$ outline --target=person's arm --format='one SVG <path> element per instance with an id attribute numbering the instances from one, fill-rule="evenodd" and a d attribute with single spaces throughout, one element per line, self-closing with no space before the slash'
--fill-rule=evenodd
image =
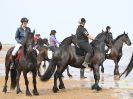
<path id="1" fill-rule="evenodd" d="M 51 36 L 52 40 L 53 40 L 58 44 L 60 45 L 61 43 L 58 41 L 57 40 L 54 36 Z"/>
<path id="2" fill-rule="evenodd" d="M 95 40 L 95 37 L 89 34 L 87 37 L 92 40 Z"/>
<path id="3" fill-rule="evenodd" d="M 19 29 L 17 29 L 15 36 L 15 40 L 19 43 L 21 43 L 21 41 L 19 39 Z"/>
<path id="4" fill-rule="evenodd" d="M 85 35 L 89 38 L 87 39 L 95 40 L 95 36 L 94 38 L 91 34 L 90 36 L 90 32 L 89 34 L 88 32 L 85 28 L 84 35 Z"/>

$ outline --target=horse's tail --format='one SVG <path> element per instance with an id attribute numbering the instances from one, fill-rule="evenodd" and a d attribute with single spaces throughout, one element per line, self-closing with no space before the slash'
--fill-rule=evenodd
<path id="1" fill-rule="evenodd" d="M 11 89 L 15 89 L 17 83 L 16 80 L 17 73 L 16 69 L 11 69 L 10 73 L 11 77 Z"/>
<path id="2" fill-rule="evenodd" d="M 125 70 L 120 76 L 120 77 L 126 73 L 125 77 L 127 77 L 129 73 L 130 73 L 133 68 L 133 55 L 132 53 L 132 57 L 130 61 L 130 62 Z"/>
<path id="3" fill-rule="evenodd" d="M 46 71 L 41 77 L 41 81 L 48 81 L 53 74 L 56 68 L 56 65 L 53 60 L 51 60 L 48 67 Z"/>

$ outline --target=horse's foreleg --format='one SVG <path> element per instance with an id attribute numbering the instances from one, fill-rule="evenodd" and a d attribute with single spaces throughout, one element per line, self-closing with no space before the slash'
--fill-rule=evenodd
<path id="1" fill-rule="evenodd" d="M 35 68 L 32 72 L 33 78 L 33 88 L 34 86 L 33 93 L 35 95 L 39 95 L 38 90 L 37 92 L 36 82 L 37 70 Z"/>
<path id="2" fill-rule="evenodd" d="M 53 92 L 55 93 L 59 91 L 59 89 L 57 87 L 57 82 L 58 76 L 58 72 L 56 71 L 54 75 L 54 81 Z"/>
<path id="3" fill-rule="evenodd" d="M 93 67 L 93 71 L 95 82 L 95 83 L 92 87 L 92 89 L 97 89 L 95 90 L 99 91 L 103 88 L 99 87 L 100 74 L 99 71 L 99 67 L 100 66 L 96 65 Z"/>
<path id="4" fill-rule="evenodd" d="M 17 84 L 17 88 L 16 92 L 17 94 L 22 93 L 21 89 L 20 88 L 19 82 L 21 73 L 21 71 L 17 70 L 17 78 L 16 76 Z"/>
<path id="5" fill-rule="evenodd" d="M 67 67 L 67 74 L 69 77 L 73 77 L 72 76 L 69 71 L 69 67 Z"/>
<path id="6" fill-rule="evenodd" d="M 119 69 L 118 61 L 116 60 L 114 60 L 115 64 L 114 75 L 114 79 L 118 80 L 120 76 Z"/>
<path id="7" fill-rule="evenodd" d="M 7 85 L 8 77 L 10 76 L 8 76 L 10 68 L 6 67 L 5 74 L 6 74 L 5 79 L 5 84 L 3 89 L 3 93 L 4 91 L 6 94 L 7 90 Z"/>
<path id="8" fill-rule="evenodd" d="M 25 71 L 23 71 L 23 75 L 25 80 L 26 90 L 26 96 L 32 96 L 32 95 L 29 90 L 29 86 L 28 88 L 29 82 L 27 76 L 27 72 Z"/>

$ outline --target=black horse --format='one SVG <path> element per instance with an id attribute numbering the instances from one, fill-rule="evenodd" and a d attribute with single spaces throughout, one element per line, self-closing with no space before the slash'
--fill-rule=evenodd
<path id="1" fill-rule="evenodd" d="M 118 37 L 117 36 L 115 40 L 114 38 L 114 42 L 113 40 L 111 48 L 111 53 L 106 55 L 106 59 L 110 59 L 114 61 L 115 65 L 114 74 L 114 78 L 117 79 L 118 79 L 120 75 L 119 72 L 119 68 L 118 70 L 119 66 L 118 64 L 122 56 L 122 51 L 123 43 L 127 44 L 129 47 L 131 44 L 131 42 L 128 36 L 128 33 L 127 35 L 124 31 L 124 33 L 120 35 Z M 103 73 L 104 71 L 104 69 L 103 64 L 101 64 L 102 68 L 101 69 Z"/>
<path id="2" fill-rule="evenodd" d="M 39 95 L 39 94 L 36 87 L 36 81 L 37 71 L 36 67 L 37 68 L 36 52 L 37 51 L 33 50 L 34 38 L 33 39 L 34 35 L 34 31 L 33 33 L 25 33 L 27 34 L 26 37 L 25 42 L 21 49 L 21 53 L 22 53 L 19 59 L 16 58 L 15 61 L 15 65 L 14 63 L 15 67 L 14 65 L 15 68 L 10 70 L 10 67 L 12 63 L 11 62 L 10 58 L 9 58 L 11 54 L 14 47 L 10 48 L 7 53 L 6 55 L 5 64 L 5 74 L 6 72 L 5 80 L 5 84 L 3 90 L 3 92 L 7 92 L 7 83 L 9 70 L 11 73 L 11 88 L 14 89 L 17 85 L 17 90 L 16 92 L 17 94 L 21 92 L 22 92 L 20 88 L 19 81 L 21 73 L 22 71 L 23 73 L 23 75 L 25 80 L 26 90 L 26 94 L 27 96 L 31 96 L 31 93 L 30 93 L 28 85 L 29 83 L 27 76 L 27 73 L 31 71 L 33 76 L 33 88 L 34 86 L 33 93 L 35 95 Z"/>
<path id="3" fill-rule="evenodd" d="M 2 49 L 2 43 L 0 41 L 0 52 Z"/>
<path id="4" fill-rule="evenodd" d="M 60 83 L 59 86 L 60 89 L 64 89 L 65 87 L 61 77 L 62 74 L 67 67 L 69 65 L 73 67 L 80 68 L 85 68 L 82 65 L 83 62 L 85 57 L 83 56 L 77 55 L 76 49 L 80 50 L 77 48 L 74 47 L 76 46 L 72 46 L 68 45 L 70 46 L 65 46 L 61 47 L 57 50 L 55 52 L 53 55 L 53 56 L 52 60 L 51 60 L 48 68 L 45 73 L 41 78 L 42 81 L 46 81 L 50 79 L 50 78 L 54 72 L 56 68 L 57 65 L 57 69 L 54 75 L 54 81 L 53 92 L 55 92 L 59 91 L 58 87 L 57 86 L 57 79 L 59 78 Z M 94 50 L 94 55 L 91 60 L 91 67 L 93 71 L 94 75 L 95 83 L 92 87 L 92 89 L 101 90 L 102 88 L 98 86 L 100 78 L 99 67 L 101 64 L 105 59 L 105 43 L 108 44 L 110 44 L 112 39 L 112 37 L 110 37 L 109 33 L 101 33 L 99 36 L 102 38 L 98 40 L 94 40 L 91 44 Z"/>

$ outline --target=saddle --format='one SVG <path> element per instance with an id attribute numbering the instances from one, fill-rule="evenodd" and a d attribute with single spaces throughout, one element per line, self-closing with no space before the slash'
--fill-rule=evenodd
<path id="1" fill-rule="evenodd" d="M 85 56 L 86 54 L 86 52 L 82 49 L 78 47 L 80 46 L 77 45 L 75 46 L 76 54 L 80 56 Z"/>
<path id="2" fill-rule="evenodd" d="M 88 53 L 83 49 L 82 49 L 77 45 L 75 46 L 76 54 L 80 56 L 84 56 Z M 92 45 L 93 54 L 94 56 L 94 49 L 92 44 L 91 47 Z"/>

